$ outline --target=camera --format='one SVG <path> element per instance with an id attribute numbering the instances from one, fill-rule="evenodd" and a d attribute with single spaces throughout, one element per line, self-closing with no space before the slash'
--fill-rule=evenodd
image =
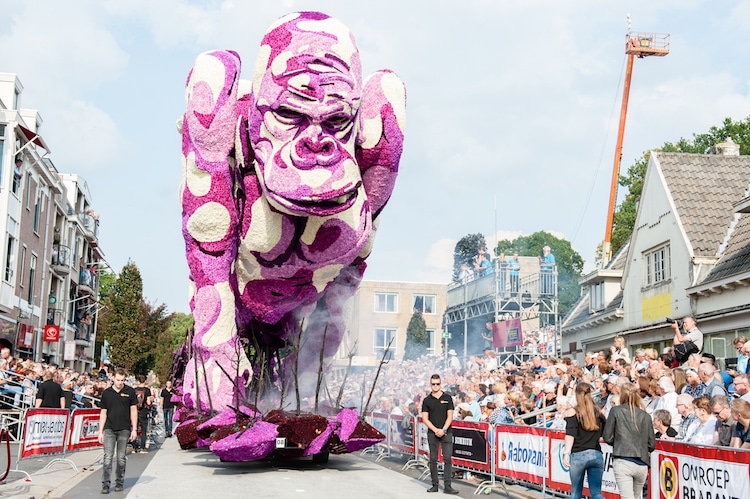
<path id="1" fill-rule="evenodd" d="M 678 329 L 682 329 L 683 325 L 683 321 L 680 319 L 676 319 L 666 318 L 666 323 L 671 325 L 676 323 L 678 328 Z"/>

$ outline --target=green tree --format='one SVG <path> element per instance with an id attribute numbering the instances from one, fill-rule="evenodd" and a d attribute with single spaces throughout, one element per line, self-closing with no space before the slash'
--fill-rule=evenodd
<path id="1" fill-rule="evenodd" d="M 461 238 L 457 243 L 454 249 L 454 260 L 453 275 L 452 277 L 454 282 L 458 281 L 462 263 L 468 263 L 473 269 L 473 258 L 478 254 L 478 250 L 487 248 L 484 235 L 480 233 L 469 234 Z"/>
<path id="2" fill-rule="evenodd" d="M 546 231 L 539 231 L 527 236 L 520 236 L 513 240 L 503 240 L 499 241 L 495 250 L 496 254 L 504 253 L 508 254 L 518 250 L 519 256 L 541 256 L 543 247 L 548 245 L 555 257 L 558 274 L 558 310 L 561 317 L 565 315 L 580 296 L 580 287 L 578 281 L 583 271 L 583 260 L 579 253 L 573 249 L 569 241 L 558 238 Z"/>
<path id="3" fill-rule="evenodd" d="M 132 372 L 138 360 L 139 344 L 142 324 L 141 317 L 143 296 L 142 292 L 143 288 L 142 278 L 139 270 L 133 262 L 129 261 L 122 269 L 104 300 L 105 307 L 100 313 L 99 330 L 103 339 L 109 342 L 108 353 L 110 361 L 114 366 L 123 367 Z"/>
<path id="4" fill-rule="evenodd" d="M 168 331 L 172 316 L 166 313 L 166 305 L 154 306 L 145 302 L 143 296 L 143 283 L 139 268 L 130 260 L 115 277 L 113 282 L 103 290 L 103 299 L 104 307 L 99 316 L 98 328 L 101 338 L 109 343 L 108 354 L 112 365 L 123 367 L 136 374 L 146 374 L 155 366 L 155 350 L 157 339 L 164 331 Z"/>
<path id="5" fill-rule="evenodd" d="M 165 354 L 171 355 L 171 334 L 170 327 L 172 320 L 172 314 L 168 314 L 165 305 L 154 306 L 142 300 L 141 305 L 141 324 L 138 341 L 139 346 L 133 372 L 139 374 L 148 374 L 150 370 L 155 370 L 157 358 L 162 359 L 166 352 L 161 351 L 160 347 L 170 348 Z M 156 371 L 160 376 L 160 380 L 167 379 Z"/>
<path id="6" fill-rule="evenodd" d="M 421 312 L 414 312 L 407 327 L 406 342 L 404 354 L 404 360 L 414 360 L 427 353 L 428 342 L 428 338 L 425 320 L 422 316 Z"/>
<path id="7" fill-rule="evenodd" d="M 647 150 L 641 158 L 629 167 L 627 175 L 621 175 L 618 180 L 620 186 L 628 188 L 628 192 L 623 201 L 617 208 L 613 216 L 612 251 L 613 255 L 622 246 L 632 233 L 634 226 L 638 203 L 641 195 L 650 154 Z M 681 138 L 675 143 L 666 142 L 659 151 L 670 152 L 706 154 L 718 143 L 725 142 L 729 137 L 740 146 L 740 155 L 750 155 L 750 116 L 744 120 L 734 121 L 730 118 L 725 118 L 721 127 L 712 126 L 707 133 L 699 134 L 694 134 L 692 139 Z"/>
<path id="8" fill-rule="evenodd" d="M 174 351 L 182 344 L 186 341 L 186 336 L 187 330 L 193 327 L 194 323 L 192 315 L 179 312 L 171 314 L 171 320 L 168 328 L 159 335 L 156 341 L 155 363 L 154 370 L 158 375 L 160 380 L 164 381 L 170 378 L 171 374 L 173 355 Z"/>

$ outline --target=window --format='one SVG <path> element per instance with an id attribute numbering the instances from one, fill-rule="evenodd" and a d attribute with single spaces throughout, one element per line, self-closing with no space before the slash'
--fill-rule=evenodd
<path id="1" fill-rule="evenodd" d="M 30 210 L 31 199 L 32 195 L 32 187 L 31 174 L 28 172 L 25 187 L 25 196 L 24 194 L 25 201 L 25 206 L 27 210 Z"/>
<path id="2" fill-rule="evenodd" d="M 26 250 L 26 246 L 21 247 L 21 254 L 19 264 L 18 275 L 20 276 L 24 276 L 25 272 L 25 266 Z M 24 284 L 23 279 L 20 279 L 20 286 L 24 288 Z"/>
<path id="3" fill-rule="evenodd" d="M 419 312 L 423 314 L 435 314 L 436 312 L 435 308 L 436 300 L 436 295 L 414 295 L 414 299 L 413 308 L 414 312 Z"/>
<path id="4" fill-rule="evenodd" d="M 397 329 L 393 328 L 376 328 L 374 331 L 374 339 L 373 343 L 374 345 L 373 352 L 380 358 L 391 341 L 393 341 L 390 346 L 389 352 L 385 360 L 389 360 L 393 359 L 397 348 Z"/>
<path id="5" fill-rule="evenodd" d="M 15 254 L 16 239 L 12 235 L 8 235 L 6 247 L 6 256 L 5 263 L 4 280 L 10 282 L 13 276 L 13 271 Z"/>
<path id="6" fill-rule="evenodd" d="M 394 313 L 398 312 L 398 295 L 394 293 L 375 293 L 375 312 L 383 312 Z"/>
<path id="7" fill-rule="evenodd" d="M 34 283 L 37 257 L 33 254 L 30 259 L 29 266 L 29 276 L 28 299 L 28 303 L 32 304 L 34 297 Z"/>
<path id="8" fill-rule="evenodd" d="M 12 192 L 17 196 L 19 195 L 22 177 L 22 170 L 16 166 L 14 160 L 13 173 L 11 188 Z"/>
<path id="9" fill-rule="evenodd" d="M 645 286 L 654 285 L 669 280 L 671 276 L 671 264 L 670 245 L 667 243 L 644 253 L 645 269 Z"/>
<path id="10" fill-rule="evenodd" d="M 35 206 L 34 211 L 34 216 L 33 229 L 35 233 L 38 233 L 39 227 L 40 218 L 42 201 L 42 195 L 40 190 L 37 193 Z"/>
<path id="11" fill-rule="evenodd" d="M 4 156 L 4 140 L 6 128 L 6 124 L 0 124 L 0 184 L 2 181 L 2 159 Z"/>
<path id="12" fill-rule="evenodd" d="M 427 353 L 435 353 L 435 348 L 437 341 L 436 334 L 436 330 L 432 329 L 426 329 L 427 337 Z"/>
<path id="13" fill-rule="evenodd" d="M 593 311 L 598 311 L 603 309 L 605 305 L 604 300 L 604 283 L 598 283 L 591 286 L 590 295 L 590 309 Z"/>

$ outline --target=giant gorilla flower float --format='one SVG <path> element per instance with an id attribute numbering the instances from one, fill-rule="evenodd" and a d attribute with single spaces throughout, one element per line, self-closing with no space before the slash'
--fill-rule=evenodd
<path id="1" fill-rule="evenodd" d="M 182 431 L 177 433 L 183 446 L 208 445 L 223 458 L 238 460 L 264 457 L 274 451 L 269 443 L 285 427 L 307 454 L 329 447 L 351 451 L 378 437 L 348 409 L 322 417 L 316 414 L 291 414 L 271 404 L 283 405 L 285 392 L 294 391 L 306 398 L 316 391 L 319 370 L 337 351 L 345 331 L 344 302 L 356 292 L 370 254 L 380 214 L 392 193 L 402 150 L 405 115 L 405 87 L 393 71 L 380 70 L 363 81 L 358 50 L 353 36 L 342 23 L 319 12 L 300 12 L 283 17 L 269 28 L 262 40 L 251 83 L 240 79 L 240 57 L 233 51 L 212 51 L 199 55 L 186 83 L 186 111 L 178 124 L 182 134 L 183 176 L 181 191 L 184 236 L 192 286 L 191 309 L 196 323 L 189 356 L 182 378 Z M 205 428 L 216 429 L 209 416 L 239 431 L 216 441 Z M 243 389 L 251 385 L 265 406 L 243 409 Z"/>

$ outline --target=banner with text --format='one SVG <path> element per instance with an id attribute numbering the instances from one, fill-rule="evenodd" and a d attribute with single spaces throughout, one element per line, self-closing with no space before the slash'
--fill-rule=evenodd
<path id="1" fill-rule="evenodd" d="M 452 426 L 453 440 L 453 457 L 452 462 L 454 466 L 459 466 L 463 468 L 491 473 L 491 453 L 489 443 L 489 435 L 490 425 L 487 423 L 478 423 L 463 421 L 454 421 Z"/>
<path id="2" fill-rule="evenodd" d="M 495 473 L 499 476 L 506 476 L 539 483 L 547 481 L 549 471 L 548 466 L 549 439 L 544 429 L 525 426 L 499 425 L 495 427 Z"/>
<path id="3" fill-rule="evenodd" d="M 571 483 L 569 475 L 569 468 L 564 466 L 563 462 L 565 433 L 560 431 L 549 432 L 550 440 L 550 487 L 557 490 L 562 490 L 567 492 L 571 492 Z M 604 471 L 602 479 L 602 495 L 607 498 L 616 499 L 620 497 L 617 487 L 614 474 L 613 463 L 612 447 L 607 444 L 602 443 L 601 445 L 604 461 Z M 584 495 L 589 495 L 588 486 L 588 477 L 584 478 Z"/>
<path id="4" fill-rule="evenodd" d="M 750 459 L 747 451 L 740 451 L 733 449 L 717 447 L 701 447 L 659 440 L 655 451 L 651 455 L 651 499 L 737 499 L 750 498 Z"/>
<path id="5" fill-rule="evenodd" d="M 100 409 L 77 409 L 71 413 L 71 420 L 70 435 L 68 441 L 68 450 L 74 450 L 93 447 L 101 445 L 98 441 Z"/>
<path id="6" fill-rule="evenodd" d="M 65 445 L 66 430 L 68 425 L 69 411 L 65 409 L 48 409 L 36 408 L 27 410 L 25 418 L 25 428 L 22 449 L 21 458 L 25 458 L 31 455 L 40 454 L 50 454 L 63 452 Z"/>
<path id="7" fill-rule="evenodd" d="M 493 346 L 496 348 L 503 348 L 523 345 L 522 322 L 520 318 L 510 320 L 492 323 L 493 341 Z"/>

